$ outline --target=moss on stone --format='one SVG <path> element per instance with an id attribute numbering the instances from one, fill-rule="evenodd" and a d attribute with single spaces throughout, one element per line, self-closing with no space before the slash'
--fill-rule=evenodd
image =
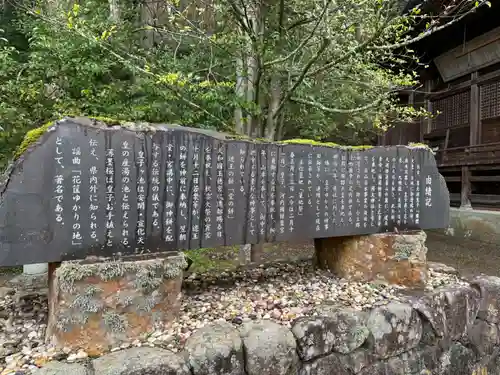
<path id="1" fill-rule="evenodd" d="M 14 156 L 15 160 L 19 158 L 29 147 L 38 141 L 47 130 L 51 128 L 52 125 L 54 125 L 54 121 L 51 121 L 37 128 L 31 130 L 27 132 L 23 140 L 16 150 Z"/>
<path id="2" fill-rule="evenodd" d="M 104 323 L 109 330 L 113 333 L 122 333 L 126 331 L 128 324 L 128 322 L 125 316 L 119 314 L 111 311 L 103 313 L 103 319 Z"/>
<path id="3" fill-rule="evenodd" d="M 118 260 L 114 261 L 88 264 L 84 264 L 77 262 L 64 262 L 56 271 L 56 275 L 58 279 L 61 290 L 68 293 L 74 293 L 74 286 L 75 282 L 94 276 L 106 281 L 122 277 L 127 274 L 136 274 L 136 280 L 135 282 L 137 287 L 142 289 L 146 292 L 150 292 L 152 288 L 158 287 L 164 278 L 171 279 L 180 275 L 187 265 L 184 254 L 181 253 L 179 256 L 155 261 L 146 264 L 139 262 L 133 262 L 129 261 L 123 262 Z"/>

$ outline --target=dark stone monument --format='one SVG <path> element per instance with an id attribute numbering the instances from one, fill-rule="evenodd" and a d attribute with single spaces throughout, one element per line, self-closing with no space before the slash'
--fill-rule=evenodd
<path id="1" fill-rule="evenodd" d="M 85 258 L 90 256 L 107 257 L 151 253 L 216 246 L 367 234 L 447 227 L 449 220 L 449 195 L 443 178 L 439 175 L 432 152 L 425 147 L 376 147 L 368 149 L 339 148 L 301 144 L 265 144 L 231 139 L 219 133 L 170 125 L 154 125 L 109 126 L 89 119 L 67 118 L 56 123 L 14 163 L 2 188 L 0 207 L 0 265 L 4 266 Z"/>

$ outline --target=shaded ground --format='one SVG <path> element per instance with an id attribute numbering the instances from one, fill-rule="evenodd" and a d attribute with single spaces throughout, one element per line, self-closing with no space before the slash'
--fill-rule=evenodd
<path id="1" fill-rule="evenodd" d="M 500 276 L 500 245 L 494 245 L 479 241 L 474 241 L 462 238 L 458 238 L 429 232 L 427 241 L 428 253 L 427 258 L 431 261 L 440 262 L 455 267 L 462 275 L 479 274 L 481 273 L 493 276 Z"/>

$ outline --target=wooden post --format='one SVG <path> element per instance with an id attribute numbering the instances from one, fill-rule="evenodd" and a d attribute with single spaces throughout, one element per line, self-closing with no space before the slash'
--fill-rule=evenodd
<path id="1" fill-rule="evenodd" d="M 424 87 L 426 98 L 424 102 L 425 107 L 428 112 L 432 113 L 432 103 L 430 100 L 430 96 L 433 86 L 432 81 L 430 80 L 426 80 L 424 84 Z M 430 133 L 432 128 L 432 120 L 431 118 L 427 118 L 423 120 L 421 135 L 423 141 L 423 135 Z"/>
<path id="2" fill-rule="evenodd" d="M 461 203 L 460 208 L 465 208 L 469 209 L 472 208 L 471 202 L 470 200 L 471 188 L 470 175 L 470 171 L 468 166 L 462 166 L 461 187 Z"/>
<path id="3" fill-rule="evenodd" d="M 479 98 L 480 94 L 479 87 L 476 81 L 478 75 L 477 71 L 471 74 L 470 103 L 470 118 L 469 122 L 470 126 L 470 146 L 476 145 L 480 143 L 479 135 L 480 131 L 480 123 L 479 110 L 480 102 Z"/>

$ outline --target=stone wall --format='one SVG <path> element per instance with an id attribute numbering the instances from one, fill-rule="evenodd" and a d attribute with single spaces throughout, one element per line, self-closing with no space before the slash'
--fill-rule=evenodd
<path id="1" fill-rule="evenodd" d="M 154 375 L 244 375 L 351 375 L 355 374 L 370 375 L 485 375 L 500 374 L 500 337 L 499 333 L 500 315 L 500 278 L 482 276 L 470 281 L 451 285 L 416 295 L 409 295 L 365 311 L 358 311 L 334 305 L 322 305 L 317 307 L 313 316 L 299 318 L 289 328 L 270 321 L 252 321 L 237 327 L 223 321 L 205 327 L 195 332 L 187 341 L 183 352 L 175 353 L 157 348 L 136 348 L 119 351 L 79 363 L 51 362 L 37 372 L 41 375 L 50 374 L 65 375 L 69 373 L 115 375 L 149 374 Z"/>

